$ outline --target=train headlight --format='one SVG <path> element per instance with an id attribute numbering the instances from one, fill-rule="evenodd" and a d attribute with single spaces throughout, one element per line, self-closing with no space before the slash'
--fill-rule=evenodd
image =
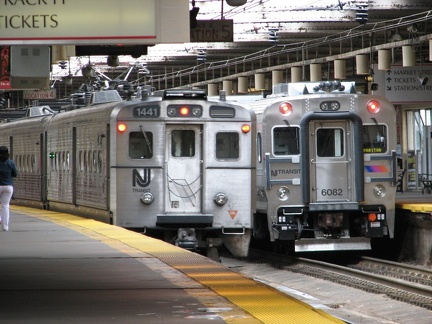
<path id="1" fill-rule="evenodd" d="M 376 185 L 373 189 L 373 194 L 377 197 L 381 198 L 385 197 L 386 193 L 386 190 L 384 186 L 382 185 Z"/>
<path id="2" fill-rule="evenodd" d="M 380 105 L 379 101 L 375 100 L 370 100 L 367 104 L 367 108 L 370 113 L 374 113 L 374 114 L 378 113 L 380 109 Z"/>
<path id="3" fill-rule="evenodd" d="M 180 116 L 188 116 L 190 111 L 189 108 L 190 107 L 184 106 L 182 108 L 181 106 L 179 110 Z"/>
<path id="4" fill-rule="evenodd" d="M 121 123 L 117 125 L 117 130 L 122 133 L 126 131 L 127 127 L 126 124 L 122 123 Z"/>
<path id="5" fill-rule="evenodd" d="M 288 188 L 286 187 L 280 187 L 277 191 L 277 193 L 279 200 L 283 201 L 287 201 L 289 197 L 290 192 Z"/>
<path id="6" fill-rule="evenodd" d="M 291 115 L 292 111 L 293 111 L 293 107 L 291 103 L 288 102 L 284 102 L 280 104 L 279 109 L 280 113 L 285 116 L 287 116 Z"/>
<path id="7" fill-rule="evenodd" d="M 174 107 L 168 107 L 167 111 L 167 115 L 173 117 L 171 116 L 175 116 L 177 113 L 177 109 Z"/>
<path id="8" fill-rule="evenodd" d="M 192 110 L 192 115 L 196 117 L 198 117 L 202 116 L 202 108 L 200 107 L 193 107 Z"/>
<path id="9" fill-rule="evenodd" d="M 244 134 L 245 132 L 245 134 L 250 132 L 251 128 L 252 127 L 248 124 L 243 124 L 245 125 L 242 125 L 241 129 Z"/>
<path id="10" fill-rule="evenodd" d="M 147 192 L 143 194 L 140 199 L 142 200 L 140 201 L 146 205 L 150 205 L 154 200 L 154 197 L 153 196 L 150 192 Z"/>
<path id="11" fill-rule="evenodd" d="M 214 198 L 214 201 L 217 205 L 222 206 L 226 203 L 228 199 L 227 198 L 225 194 L 223 193 L 217 193 Z"/>
<path id="12" fill-rule="evenodd" d="M 322 102 L 320 105 L 320 109 L 323 111 L 338 111 L 340 108 L 340 103 L 336 101 L 325 101 L 327 102 Z"/>

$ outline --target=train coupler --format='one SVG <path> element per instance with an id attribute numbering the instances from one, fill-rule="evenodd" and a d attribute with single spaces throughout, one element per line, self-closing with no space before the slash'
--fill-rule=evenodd
<path id="1" fill-rule="evenodd" d="M 278 233 L 278 239 L 281 240 L 294 240 L 298 238 L 299 234 L 299 226 L 296 224 L 273 224 L 272 228 L 274 232 Z"/>
<path id="2" fill-rule="evenodd" d="M 177 234 L 177 236 L 175 240 L 175 245 L 182 248 L 193 251 L 198 249 L 198 242 L 194 228 L 179 228 Z"/>

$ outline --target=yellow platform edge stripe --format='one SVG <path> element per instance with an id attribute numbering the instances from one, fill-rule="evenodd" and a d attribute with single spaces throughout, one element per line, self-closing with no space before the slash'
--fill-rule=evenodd
<path id="1" fill-rule="evenodd" d="M 432 213 L 432 204 L 422 203 L 397 203 L 396 205 L 396 209 L 397 208 L 405 210 L 412 212 L 428 213 Z"/>
<path id="2" fill-rule="evenodd" d="M 257 319 L 265 323 L 299 323 L 303 324 L 310 323 L 345 323 L 320 309 L 316 309 L 305 303 L 254 280 L 232 271 L 220 264 L 195 253 L 177 247 L 168 243 L 113 225 L 64 213 L 36 209 L 12 205 L 11 210 L 17 212 L 21 212 L 27 215 L 50 221 L 77 231 L 94 239 L 90 232 L 94 232 L 109 239 L 119 241 L 133 248 L 151 255 L 187 275 L 249 313 Z M 230 323 L 241 323 L 242 321 L 229 320 Z M 103 239 L 99 241 L 106 243 Z"/>

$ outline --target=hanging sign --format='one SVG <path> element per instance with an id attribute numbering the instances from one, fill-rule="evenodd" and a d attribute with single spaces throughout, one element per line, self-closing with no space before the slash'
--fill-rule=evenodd
<path id="1" fill-rule="evenodd" d="M 27 0 L 23 1 L 13 0 L 0 1 L 0 44 L 6 45 L 39 44 L 69 43 L 73 44 L 124 43 L 149 43 L 154 44 L 157 37 L 157 16 L 159 5 L 156 0 L 43 0 Z"/>

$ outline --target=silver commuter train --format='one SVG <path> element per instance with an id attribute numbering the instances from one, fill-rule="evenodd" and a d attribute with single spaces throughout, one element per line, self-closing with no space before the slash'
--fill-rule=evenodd
<path id="1" fill-rule="evenodd" d="M 216 257 L 215 248 L 223 243 L 235 256 L 246 256 L 251 238 L 255 205 L 251 191 L 255 186 L 256 175 L 255 160 L 255 113 L 250 109 L 223 99 L 209 101 L 204 91 L 196 90 L 168 90 L 154 96 L 143 96 L 143 100 L 111 102 L 55 114 L 47 107 L 40 107 L 34 116 L 11 122 L 0 124 L 0 143 L 10 146 L 11 156 L 18 166 L 19 176 L 15 182 L 14 204 L 24 205 L 86 216 L 127 228 L 142 231 L 189 249 L 207 248 L 211 256 Z"/>
<path id="2" fill-rule="evenodd" d="M 396 113 L 392 104 L 382 97 L 356 93 L 354 82 L 329 82 L 280 84 L 274 87 L 280 91 L 269 98 L 248 103 L 257 114 L 257 213 L 255 217 L 255 237 L 278 243 L 286 250 L 299 252 L 333 250 L 371 250 L 371 238 L 382 237 L 394 238 L 395 221 L 395 196 L 397 179 L 396 160 Z"/>

